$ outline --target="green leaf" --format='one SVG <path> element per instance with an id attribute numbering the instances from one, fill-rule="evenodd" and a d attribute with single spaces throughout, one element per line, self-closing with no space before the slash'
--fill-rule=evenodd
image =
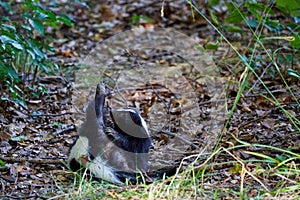
<path id="1" fill-rule="evenodd" d="M 23 16 L 24 18 L 28 19 L 32 16 L 28 13 L 24 13 Z"/>
<path id="2" fill-rule="evenodd" d="M 15 32 L 16 30 L 16 28 L 14 26 L 6 24 L 2 23 L 4 24 L 1 24 L 1 26 L 9 30 L 11 30 Z"/>
<path id="3" fill-rule="evenodd" d="M 279 20 L 272 20 L 268 18 L 266 21 L 267 24 L 271 26 L 274 26 L 275 27 L 280 25 Z"/>
<path id="4" fill-rule="evenodd" d="M 30 54 L 32 59 L 35 60 L 36 59 L 36 55 L 35 54 L 31 49 L 27 48 L 26 51 L 26 52 Z"/>
<path id="5" fill-rule="evenodd" d="M 29 26 L 25 25 L 22 25 L 20 26 L 26 30 L 31 31 L 33 29 Z"/>
<path id="6" fill-rule="evenodd" d="M 7 168 L 6 163 L 4 161 L 0 160 L 0 169 L 2 170 Z"/>
<path id="7" fill-rule="evenodd" d="M 215 6 L 219 4 L 220 0 L 209 0 L 208 3 L 210 7 Z"/>
<path id="8" fill-rule="evenodd" d="M 296 17 L 300 15 L 300 5 L 299 0 L 277 0 L 276 3 L 276 7 L 280 9 L 283 12 L 287 14 L 289 13 Z"/>
<path id="9" fill-rule="evenodd" d="M 210 11 L 210 15 L 213 21 L 213 22 L 219 26 L 220 24 L 220 23 L 217 17 L 211 9 Z"/>
<path id="10" fill-rule="evenodd" d="M 0 36 L 3 40 L 8 41 L 12 39 L 13 40 L 17 40 L 18 36 L 18 35 L 5 30 L 0 30 L 0 34 L 1 32 Z"/>
<path id="11" fill-rule="evenodd" d="M 140 16 L 135 14 L 134 13 L 131 20 L 131 24 L 135 25 L 139 25 Z"/>
<path id="12" fill-rule="evenodd" d="M 70 18 L 67 16 L 59 16 L 58 15 L 57 20 L 62 22 L 66 25 L 70 27 L 73 27 L 73 23 L 72 23 Z"/>
<path id="13" fill-rule="evenodd" d="M 216 42 L 214 43 L 208 43 L 205 45 L 205 49 L 208 50 L 217 50 L 219 46 L 220 40 L 221 42 L 220 38 L 217 38 Z"/>
<path id="14" fill-rule="evenodd" d="M 0 39 L 1 43 L 6 44 L 12 45 L 14 47 L 19 50 L 23 50 L 23 45 L 22 45 L 17 41 L 14 39 L 12 39 L 5 35 L 1 35 L 3 36 L 0 36 Z M 6 49 L 5 46 L 4 49 Z"/>
<path id="15" fill-rule="evenodd" d="M 51 124 L 55 127 L 59 127 L 58 128 L 62 127 L 62 123 L 58 122 L 53 122 L 53 124 Z"/>
<path id="16" fill-rule="evenodd" d="M 282 30 L 283 28 L 283 27 L 279 22 L 278 20 L 272 20 L 268 19 L 267 19 L 265 24 L 264 22 L 264 27 L 265 27 L 270 31 L 274 32 L 278 32 Z"/>
<path id="17" fill-rule="evenodd" d="M 0 1 L 0 6 L 2 7 L 7 11 L 12 11 L 11 7 L 10 6 L 7 2 L 4 2 Z"/>
<path id="18" fill-rule="evenodd" d="M 45 58 L 47 58 L 47 56 L 43 51 L 42 53 L 40 46 L 41 48 L 41 45 L 38 40 L 28 40 L 30 39 L 26 40 L 27 43 L 29 47 L 27 48 L 31 50 L 30 51 L 26 51 L 31 54 L 34 53 L 35 57 L 36 62 L 37 61 L 40 61 Z"/>
<path id="19" fill-rule="evenodd" d="M 201 45 L 199 44 L 195 44 L 194 47 L 195 48 L 201 52 L 205 52 L 205 48 Z"/>
<path id="20" fill-rule="evenodd" d="M 263 11 L 265 10 L 265 6 L 264 4 L 255 2 L 256 3 L 251 2 L 250 4 L 250 2 L 246 2 L 245 7 L 248 8 L 249 11 L 255 16 L 256 20 L 260 21 L 262 16 L 261 14 L 262 13 L 257 11 Z"/>
<path id="21" fill-rule="evenodd" d="M 39 66 L 47 73 L 49 73 L 51 71 L 50 67 L 44 64 L 45 63 L 40 63 Z"/>
<path id="22" fill-rule="evenodd" d="M 0 38 L 1 43 L 7 44 L 8 43 L 12 41 L 12 39 L 5 35 L 1 35 Z"/>
<path id="23" fill-rule="evenodd" d="M 253 28 L 257 28 L 258 26 L 258 22 L 255 20 L 248 20 L 246 21 L 249 26 Z"/>
<path id="24" fill-rule="evenodd" d="M 236 24 L 240 23 L 245 19 L 246 13 L 247 12 L 244 12 L 234 11 L 230 13 L 225 20 L 226 23 L 229 24 Z"/>
<path id="25" fill-rule="evenodd" d="M 5 64 L 0 64 L 0 74 L 3 74 L 10 77 L 10 79 L 16 82 L 20 81 L 19 80 L 19 77 L 17 73 L 13 67 Z"/>
<path id="26" fill-rule="evenodd" d="M 43 20 L 48 18 L 48 15 L 47 15 L 43 13 L 39 12 L 35 14 L 34 17 L 34 18 Z"/>
<path id="27" fill-rule="evenodd" d="M 17 97 L 16 100 L 16 102 L 24 107 L 27 107 L 26 104 L 25 100 L 20 97 Z"/>
<path id="28" fill-rule="evenodd" d="M 46 56 L 47 55 L 43 53 L 39 48 L 35 46 L 34 48 L 33 46 L 33 50 L 36 55 L 41 59 L 45 58 Z"/>
<path id="29" fill-rule="evenodd" d="M 56 20 L 57 18 L 55 14 L 51 11 L 50 10 L 46 10 L 46 13 L 49 19 L 50 18 L 52 20 Z"/>
<path id="30" fill-rule="evenodd" d="M 205 49 L 210 50 L 217 50 L 218 48 L 218 44 L 207 43 L 209 44 L 205 45 Z"/>
<path id="31" fill-rule="evenodd" d="M 38 92 L 32 91 L 32 95 L 37 98 L 39 99 L 40 97 L 40 93 Z"/>
<path id="32" fill-rule="evenodd" d="M 9 140 L 14 141 L 20 142 L 21 141 L 27 140 L 27 137 L 22 135 L 20 136 L 14 137 Z"/>
<path id="33" fill-rule="evenodd" d="M 232 2 L 228 3 L 226 3 L 227 8 L 229 12 L 231 12 L 235 10 L 235 4 Z"/>
<path id="34" fill-rule="evenodd" d="M 295 39 L 294 40 L 290 42 L 291 47 L 295 49 L 299 49 L 300 47 L 300 37 L 298 33 L 295 33 L 294 36 Z"/>
<path id="35" fill-rule="evenodd" d="M 4 16 L 0 19 L 3 21 L 10 21 L 10 20 L 8 16 Z"/>
<path id="36" fill-rule="evenodd" d="M 242 33 L 244 32 L 241 28 L 237 26 L 231 25 L 232 26 L 228 26 L 227 31 L 231 32 L 235 32 Z"/>
<path id="37" fill-rule="evenodd" d="M 287 71 L 290 76 L 293 76 L 299 79 L 300 79 L 300 73 L 299 73 L 292 69 L 288 69 Z"/>
<path id="38" fill-rule="evenodd" d="M 21 50 L 25 49 L 22 47 L 24 46 L 15 41 L 14 41 L 11 43 L 12 45 L 13 46 L 17 49 Z"/>
<path id="39" fill-rule="evenodd" d="M 44 36 L 45 32 L 44 26 L 42 22 L 38 20 L 32 19 L 28 19 L 30 25 L 39 33 L 43 36 Z"/>
<path id="40" fill-rule="evenodd" d="M 47 19 L 44 21 L 46 26 L 50 26 L 54 28 L 55 29 L 59 28 L 58 27 L 58 23 L 55 19 L 55 21 L 48 19 Z"/>
<path id="41" fill-rule="evenodd" d="M 140 15 L 140 19 L 142 19 L 146 21 L 148 23 L 152 23 L 153 21 L 154 20 L 149 17 L 144 15 Z"/>

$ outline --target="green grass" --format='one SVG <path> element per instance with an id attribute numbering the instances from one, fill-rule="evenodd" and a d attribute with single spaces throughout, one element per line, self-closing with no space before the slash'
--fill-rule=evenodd
<path id="1" fill-rule="evenodd" d="M 177 174 L 174 176 L 160 180 L 148 185 L 126 186 L 117 186 L 103 182 L 93 181 L 84 174 L 81 176 L 75 175 L 73 186 L 67 187 L 62 187 L 58 182 L 57 186 L 60 190 L 59 194 L 50 199 L 135 199 L 193 199 L 197 198 L 216 199 L 224 198 L 245 199 L 262 199 L 271 197 L 274 198 L 298 199 L 300 191 L 300 172 L 299 163 L 300 155 L 290 151 L 266 145 L 256 144 L 249 144 L 237 139 L 238 145 L 232 147 L 226 148 L 221 147 L 214 152 L 200 165 L 195 165 L 191 164 L 185 167 L 180 166 Z M 243 160 L 235 155 L 234 152 L 241 150 L 247 147 L 258 147 L 267 149 L 281 153 L 285 153 L 285 157 L 272 157 L 260 153 L 248 151 L 246 153 L 257 156 L 257 160 Z M 230 161 L 224 162 L 217 161 L 224 156 L 228 156 Z M 191 157 L 186 157 L 190 160 Z"/>

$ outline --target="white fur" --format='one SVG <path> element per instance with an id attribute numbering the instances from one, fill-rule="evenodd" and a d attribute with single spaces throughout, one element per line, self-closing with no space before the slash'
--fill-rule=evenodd
<path id="1" fill-rule="evenodd" d="M 71 149 L 68 160 L 68 164 L 74 157 L 75 159 L 75 160 L 81 164 L 80 159 L 80 158 L 84 156 L 88 157 L 88 148 L 89 144 L 88 139 L 87 137 L 79 136 L 79 137 L 74 145 Z"/>
<path id="2" fill-rule="evenodd" d="M 102 159 L 101 155 L 97 155 L 92 161 L 88 161 L 85 163 L 81 162 L 82 158 L 88 158 L 89 156 L 88 150 L 89 148 L 89 143 L 88 138 L 83 136 L 79 136 L 79 137 L 75 144 L 72 148 L 69 155 L 68 164 L 74 158 L 81 165 L 86 168 L 96 177 L 113 183 L 122 184 L 122 182 L 114 175 L 114 171 L 112 167 L 107 166 L 105 161 Z"/>

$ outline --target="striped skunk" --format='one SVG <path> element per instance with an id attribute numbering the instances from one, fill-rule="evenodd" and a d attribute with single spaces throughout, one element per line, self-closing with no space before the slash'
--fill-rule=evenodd
<path id="1" fill-rule="evenodd" d="M 85 121 L 79 130 L 79 136 L 71 148 L 68 161 L 71 170 L 76 171 L 85 167 L 94 177 L 116 184 L 124 184 L 127 178 L 131 183 L 135 184 L 143 180 L 141 174 L 145 175 L 147 178 L 148 162 L 148 154 L 152 143 L 146 123 L 139 113 L 133 108 L 118 108 L 116 109 L 105 106 L 106 98 L 109 94 L 104 83 L 98 83 L 96 91 L 95 100 L 88 104 L 86 119 Z"/>

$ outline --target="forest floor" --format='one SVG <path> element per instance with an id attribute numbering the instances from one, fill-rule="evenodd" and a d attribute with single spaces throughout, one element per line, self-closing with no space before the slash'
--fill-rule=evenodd
<path id="1" fill-rule="evenodd" d="M 75 74 L 86 58 L 102 41 L 126 30 L 137 28 L 170 28 L 188 36 L 201 45 L 205 46 L 216 41 L 220 36 L 204 19 L 197 15 L 193 16 L 190 6 L 183 0 L 165 2 L 163 7 L 161 1 L 130 1 L 114 0 L 112 1 L 88 1 L 89 8 L 75 2 L 61 1 L 62 6 L 45 5 L 56 13 L 65 13 L 73 19 L 74 27 L 62 26 L 57 29 L 48 30 L 53 39 L 52 45 L 57 51 L 48 56 L 61 66 L 61 73 L 54 75 L 43 75 L 33 82 L 29 81 L 23 84 L 31 84 L 32 88 L 43 87 L 43 92 L 38 98 L 27 88 L 20 86 L 26 95 L 26 107 L 22 107 L 12 101 L 2 101 L 0 109 L 0 146 L 1 154 L 0 158 L 6 167 L 0 169 L 0 199 L 59 198 L 69 197 L 66 192 L 74 189 L 74 175 L 66 165 L 69 149 L 77 137 L 75 111 L 73 101 L 77 82 Z M 165 87 L 155 87 L 155 92 L 150 92 L 146 81 L 124 95 L 131 106 L 141 106 L 142 114 L 153 129 L 165 129 L 175 133 L 186 130 L 180 123 L 185 123 L 190 129 L 197 122 L 196 135 L 188 139 L 190 143 L 179 157 L 173 157 L 166 161 L 178 166 L 183 160 L 183 172 L 192 162 L 200 173 L 203 161 L 207 161 L 206 175 L 201 177 L 201 186 L 204 192 L 193 196 L 212 197 L 217 189 L 220 198 L 228 199 L 233 198 L 243 190 L 245 196 L 252 197 L 274 195 L 274 191 L 283 187 L 287 188 L 300 181 L 300 173 L 288 176 L 276 174 L 281 166 L 275 167 L 277 161 L 289 159 L 290 154 L 286 150 L 299 155 L 300 134 L 284 111 L 269 100 L 271 96 L 257 78 L 248 71 L 230 46 L 222 40 L 217 49 L 208 52 L 217 67 L 218 77 L 224 81 L 224 108 L 228 114 L 239 92 L 241 82 L 247 75 L 247 85 L 235 107 L 232 117 L 227 125 L 225 119 L 221 127 L 227 126 L 225 132 L 218 134 L 215 149 L 223 150 L 210 157 L 206 154 L 195 164 L 193 155 L 198 155 L 209 132 L 201 121 L 192 122 L 182 121 L 183 114 L 173 114 L 168 121 L 173 125 L 166 127 L 161 121 L 160 110 L 166 103 L 157 108 L 153 105 L 161 100 L 170 104 L 169 111 L 174 111 L 180 104 L 184 107 L 191 105 L 190 99 L 174 100 L 176 86 Z M 300 120 L 300 108 L 295 99 L 287 89 L 278 73 L 268 66 L 267 54 L 258 48 L 256 54 L 262 58 L 262 67 L 255 71 L 285 110 L 292 114 L 296 119 Z M 210 100 L 210 95 L 193 71 L 181 73 L 194 92 L 198 110 L 203 121 L 207 120 L 207 113 L 212 109 L 211 104 L 206 102 Z M 134 52 L 143 61 L 163 67 L 176 67 L 176 70 L 185 67 L 187 63 L 174 54 L 158 51 L 150 52 Z M 242 55 L 248 56 L 252 53 L 249 51 L 251 32 L 247 30 L 243 33 L 224 32 L 224 35 Z M 132 199 L 149 198 L 149 196 L 139 195 L 139 189 L 133 186 L 119 187 L 101 185 L 98 192 L 108 198 L 129 198 L 118 194 L 131 189 L 134 190 Z M 152 136 L 158 152 L 165 147 L 173 139 L 172 135 L 151 130 Z M 286 81 L 299 103 L 300 89 L 300 80 L 283 73 Z M 264 47 L 273 51 L 286 44 L 269 42 Z M 120 89 L 131 87 L 131 84 L 126 85 L 126 80 L 121 80 Z M 200 9 L 205 15 L 210 16 L 206 4 Z M 3 88 L 2 95 L 11 98 L 8 89 Z M 227 12 L 220 10 L 218 18 L 224 18 Z M 291 170 L 300 163 L 298 159 L 290 165 Z M 93 88 L 86 88 L 85 94 L 93 93 Z M 160 17 L 162 6 L 164 10 L 164 17 Z M 130 51 L 128 57 L 135 62 Z M 186 192 L 194 188 L 185 187 Z M 115 73 L 110 77 L 118 78 Z M 281 64 L 283 72 L 286 66 Z M 184 156 L 190 156 L 189 158 L 182 160 Z M 287 192 L 283 195 L 294 195 Z M 150 39 L 145 43 L 153 43 Z"/>

